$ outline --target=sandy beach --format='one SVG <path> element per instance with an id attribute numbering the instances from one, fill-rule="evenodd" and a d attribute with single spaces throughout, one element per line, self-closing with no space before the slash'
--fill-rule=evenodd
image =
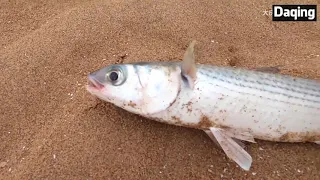
<path id="1" fill-rule="evenodd" d="M 257 140 L 257 144 L 248 144 L 248 152 L 252 155 L 253 163 L 250 171 L 244 171 L 225 155 L 206 134 L 199 130 L 168 125 L 149 120 L 125 111 L 110 104 L 99 101 L 90 95 L 85 88 L 88 74 L 110 64 L 146 61 L 164 61 L 181 60 L 190 40 L 198 40 L 195 50 L 197 63 L 212 64 L 220 66 L 232 66 L 248 68 L 281 66 L 281 73 L 301 77 L 320 80 L 320 22 L 272 22 L 271 15 L 264 13 L 270 10 L 274 1 L 212 1 L 208 0 L 198 1 L 140 1 L 108 0 L 11 1 L 5 0 L 0 2 L 0 95 L 1 99 L 0 112 L 0 179 L 156 179 L 320 179 L 320 146 L 312 143 L 278 143 Z M 298 4 L 319 4 L 319 1 L 303 1 L 289 1 Z"/>

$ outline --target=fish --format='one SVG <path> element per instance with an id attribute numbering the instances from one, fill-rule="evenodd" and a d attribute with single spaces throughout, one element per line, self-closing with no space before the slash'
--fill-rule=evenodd
<path id="1" fill-rule="evenodd" d="M 243 142 L 256 143 L 256 139 L 268 141 L 292 143 L 296 142 L 320 144 L 320 81 L 313 79 L 308 79 L 281 74 L 271 68 L 273 72 L 268 72 L 268 68 L 247 69 L 228 66 L 217 66 L 210 64 L 204 64 L 196 63 L 195 54 L 195 39 L 188 44 L 181 61 L 160 61 L 148 62 L 144 61 L 132 63 L 118 64 L 112 64 L 90 73 L 88 77 L 87 91 L 94 96 L 121 108 L 126 111 L 148 119 L 172 125 L 198 129 L 207 134 L 223 151 L 226 155 L 245 171 L 249 171 L 252 165 L 252 157 L 246 150 Z"/>

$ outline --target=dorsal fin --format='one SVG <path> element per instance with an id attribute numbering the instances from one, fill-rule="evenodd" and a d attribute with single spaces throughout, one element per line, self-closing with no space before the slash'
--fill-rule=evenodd
<path id="1" fill-rule="evenodd" d="M 197 68 L 196 68 L 194 52 L 194 47 L 196 42 L 194 39 L 189 45 L 184 55 L 181 70 L 182 68 L 182 76 L 183 76 L 187 79 L 189 86 L 189 87 L 193 89 L 195 81 L 196 81 Z"/>

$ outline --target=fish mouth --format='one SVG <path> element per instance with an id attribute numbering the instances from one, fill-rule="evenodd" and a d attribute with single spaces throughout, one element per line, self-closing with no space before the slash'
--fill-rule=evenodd
<path id="1" fill-rule="evenodd" d="M 88 78 L 89 82 L 88 83 L 88 88 L 99 90 L 103 89 L 105 86 L 93 77 L 94 76 L 89 75 Z"/>

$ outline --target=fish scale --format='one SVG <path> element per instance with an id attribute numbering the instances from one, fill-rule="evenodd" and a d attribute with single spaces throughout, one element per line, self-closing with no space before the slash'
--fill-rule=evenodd
<path id="1" fill-rule="evenodd" d="M 273 89 L 279 91 L 268 91 L 275 94 L 280 94 L 286 96 L 303 100 L 309 100 L 313 101 L 310 99 L 306 99 L 296 96 L 299 95 L 304 97 L 308 95 L 309 98 L 320 97 L 320 90 L 313 89 L 313 87 L 320 89 L 319 83 L 314 82 L 310 82 L 310 80 L 291 78 L 288 77 L 284 80 L 283 77 L 270 74 L 264 74 L 257 72 L 253 73 L 248 71 L 246 71 L 247 74 L 238 70 L 230 70 L 230 68 L 216 67 L 209 66 L 205 68 L 199 68 L 199 73 L 215 79 L 219 79 L 221 81 L 231 83 L 237 85 L 241 87 L 245 87 L 255 89 L 262 91 L 267 91 L 266 89 Z M 292 88 L 300 88 L 300 90 L 296 90 Z M 315 102 L 319 103 L 320 101 L 315 101 Z M 283 93 L 279 93 L 280 90 Z M 255 76 L 255 79 L 252 77 Z"/>
<path id="2" fill-rule="evenodd" d="M 240 78 L 235 78 L 229 75 L 235 75 L 238 71 L 233 72 L 228 68 L 208 66 L 203 65 L 198 67 L 198 78 L 193 92 L 187 91 L 179 94 L 174 104 L 165 111 L 149 116 L 164 120 L 172 119 L 170 122 L 174 124 L 176 117 L 196 127 L 199 123 L 204 115 L 215 124 L 222 126 L 227 126 L 235 129 L 240 128 L 252 132 L 254 137 L 255 136 L 265 140 L 279 140 L 284 135 L 288 133 L 295 133 L 306 134 L 309 132 L 318 132 L 319 137 L 320 125 L 319 121 L 320 111 L 320 103 L 315 100 L 310 100 L 317 98 L 316 94 L 305 94 L 295 91 L 296 95 L 290 95 L 291 92 L 286 91 L 284 87 L 269 85 L 278 91 L 263 90 L 262 84 L 267 85 L 262 77 L 269 76 L 268 79 L 278 83 L 281 79 L 271 74 L 267 74 L 256 72 L 251 77 L 251 87 L 244 85 L 238 85 L 246 81 L 239 81 L 242 77 L 246 77 L 250 76 L 252 72 L 245 73 L 244 69 L 240 74 Z M 300 82 L 304 79 L 298 79 L 291 83 L 289 78 L 288 83 L 283 83 L 284 86 L 289 83 L 294 86 L 302 86 Z M 304 138 L 297 136 L 290 139 L 283 139 L 280 141 L 298 141 Z M 192 112 L 188 112 L 188 107 L 182 104 L 192 104 Z M 303 103 L 298 95 L 305 97 Z M 181 88 L 186 88 L 183 83 Z M 278 126 L 285 126 L 285 129 Z M 252 77 L 257 77 L 254 81 Z M 307 87 L 307 82 L 303 85 Z M 263 88 L 268 90 L 268 87 Z M 175 119 L 170 118 L 175 116 Z"/>
<path id="3" fill-rule="evenodd" d="M 208 66 L 209 67 L 202 66 L 198 66 L 198 79 L 196 83 L 200 84 L 195 86 L 195 90 L 192 95 L 188 94 L 188 95 L 181 94 L 177 99 L 182 100 L 186 105 L 189 101 L 194 106 L 198 106 L 199 103 L 205 104 L 209 107 L 215 104 L 217 106 L 224 107 L 225 110 L 232 109 L 227 112 L 240 112 L 235 110 L 237 107 L 241 108 L 251 102 L 256 105 L 258 104 L 255 109 L 261 109 L 252 113 L 255 117 L 259 116 L 259 112 L 263 114 L 263 110 L 271 105 L 267 105 L 271 103 L 273 104 L 267 112 L 281 115 L 280 114 L 284 111 L 292 112 L 290 109 L 297 110 L 296 114 L 300 114 L 306 111 L 306 118 L 308 118 L 307 114 L 310 114 L 311 119 L 315 115 L 320 115 L 320 105 L 319 101 L 310 99 L 315 99 L 320 95 L 303 93 L 295 91 L 296 95 L 288 95 L 291 93 L 279 86 L 277 86 L 277 91 L 273 91 L 263 90 L 261 83 L 264 84 L 264 89 L 268 89 L 268 88 L 261 77 L 270 76 L 269 79 L 273 78 L 276 82 L 280 80 L 275 78 L 279 77 L 271 74 L 262 74 L 258 72 L 254 73 L 258 80 L 254 81 L 250 81 L 251 85 L 250 87 L 243 85 L 238 85 L 245 81 L 239 81 L 240 78 L 233 78 L 228 74 L 235 74 L 231 72 L 222 74 L 218 71 L 233 71 L 228 68 Z M 225 104 L 224 101 L 218 98 L 221 94 L 225 97 L 230 97 L 229 102 L 233 101 L 234 102 L 241 101 L 233 104 Z M 189 97 L 195 96 L 196 94 L 200 94 L 200 98 L 204 98 L 208 100 L 204 101 L 193 100 Z M 293 81 L 298 85 L 302 88 L 302 85 L 297 84 L 304 80 L 300 80 Z M 290 121 L 294 122 L 296 118 L 293 113 Z M 305 97 L 303 103 L 298 95 Z M 244 77 L 248 76 L 251 72 L 246 75 L 242 73 Z M 276 86 L 270 85 L 274 90 Z M 278 93 L 281 91 L 285 92 L 287 93 Z M 245 103 L 241 106 L 243 100 Z M 180 109 L 184 107 L 179 108 L 174 106 L 175 108 Z M 253 85 L 257 88 L 252 88 Z M 306 109 L 301 109 L 302 106 Z M 208 101 L 209 97 L 211 101 Z M 175 102 L 179 104 L 179 101 Z M 243 89 L 248 88 L 249 90 Z"/>
<path id="4" fill-rule="evenodd" d="M 223 82 L 228 82 L 226 83 L 218 83 L 215 85 L 219 86 L 219 84 L 225 84 L 226 90 L 231 84 L 239 87 L 242 93 L 246 91 L 245 87 L 257 92 L 252 96 L 256 96 L 260 92 L 266 92 L 270 93 L 270 96 L 263 96 L 260 98 L 266 98 L 271 100 L 273 97 L 279 96 L 281 97 L 272 99 L 276 101 L 281 101 L 293 104 L 290 100 L 292 99 L 297 100 L 301 102 L 300 100 L 311 102 L 310 107 L 312 107 L 312 103 L 318 104 L 318 107 L 313 107 L 319 109 L 320 97 L 320 91 L 316 91 L 315 89 L 312 89 L 313 85 L 317 87 L 316 81 L 312 83 L 308 80 L 300 79 L 300 78 L 293 80 L 293 78 L 287 77 L 287 82 L 280 81 L 282 77 L 278 76 L 275 76 L 271 74 L 267 74 L 256 72 L 254 73 L 247 71 L 248 74 L 238 73 L 238 71 L 232 72 L 227 71 L 233 71 L 228 68 L 217 67 L 215 68 L 211 66 L 212 70 L 209 70 L 210 67 L 203 68 L 206 70 L 199 69 L 199 73 L 220 81 Z M 293 89 L 289 87 L 299 87 L 305 91 Z M 238 74 L 238 77 L 234 77 L 233 74 Z M 276 83 L 267 83 L 271 81 Z M 304 105 L 298 103 L 296 105 Z M 256 79 L 251 78 L 256 76 Z M 235 88 L 231 90 L 236 91 Z M 222 73 L 219 71 L 225 71 Z M 318 86 L 319 90 L 320 88 L 319 84 Z M 245 70 L 241 70 L 245 72 Z"/>

